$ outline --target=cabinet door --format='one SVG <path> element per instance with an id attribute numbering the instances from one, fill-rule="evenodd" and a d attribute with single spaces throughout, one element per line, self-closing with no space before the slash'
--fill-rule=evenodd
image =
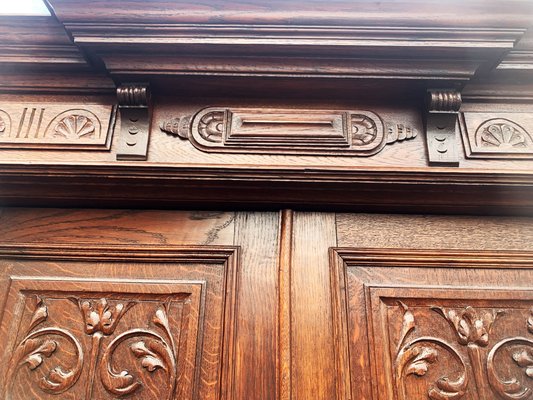
<path id="1" fill-rule="evenodd" d="M 330 262 L 334 348 L 337 365 L 337 387 L 340 398 L 417 400 L 428 399 L 525 399 L 533 397 L 533 248 L 533 226 L 528 219 L 464 217 L 356 215 L 341 214 L 336 217 L 338 247 L 330 249 Z"/>
<path id="2" fill-rule="evenodd" d="M 155 399 L 274 399 L 276 395 L 276 359 L 277 299 L 276 294 L 278 213 L 207 213 L 195 212 L 38 210 L 6 209 L 1 215 L 0 282 L 3 295 L 0 299 L 0 334 L 3 350 L 0 356 L 0 390 L 2 399 L 114 399 L 118 398 Z"/>

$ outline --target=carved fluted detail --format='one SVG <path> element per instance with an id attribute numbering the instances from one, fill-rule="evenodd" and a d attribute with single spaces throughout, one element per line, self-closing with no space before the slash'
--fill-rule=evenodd
<path id="1" fill-rule="evenodd" d="M 454 112 L 458 112 L 461 106 L 462 100 L 461 93 L 457 91 L 453 90 L 432 90 L 428 92 L 428 111 Z"/>

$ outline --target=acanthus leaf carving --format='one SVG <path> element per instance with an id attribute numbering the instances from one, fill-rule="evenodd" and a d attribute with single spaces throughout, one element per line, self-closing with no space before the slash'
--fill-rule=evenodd
<path id="1" fill-rule="evenodd" d="M 400 305 L 403 310 L 403 320 L 398 349 L 395 364 L 396 376 L 395 380 L 396 384 L 396 390 L 400 400 L 407 400 L 408 398 L 405 386 L 404 378 L 411 374 L 420 377 L 425 376 L 430 366 L 438 361 L 438 348 L 448 352 L 461 366 L 462 373 L 457 379 L 453 380 L 445 376 L 438 379 L 433 385 L 428 388 L 428 397 L 433 400 L 454 400 L 462 398 L 465 395 L 468 384 L 468 376 L 465 362 L 462 357 L 453 346 L 443 340 L 432 337 L 421 337 L 415 338 L 406 343 L 408 337 L 417 330 L 414 315 L 405 304 L 400 302 Z"/>
<path id="2" fill-rule="evenodd" d="M 118 347 L 129 339 L 136 338 L 145 338 L 135 342 L 129 346 L 131 351 L 137 358 L 141 359 L 141 366 L 153 374 L 157 369 L 161 369 L 166 372 L 168 376 L 167 383 L 167 399 L 170 400 L 175 392 L 177 372 L 176 355 L 174 350 L 161 335 L 151 330 L 139 329 L 132 329 L 121 334 L 114 339 L 107 347 L 104 351 L 100 368 L 100 372 L 101 380 L 106 390 L 114 395 L 121 396 L 129 395 L 135 392 L 142 386 L 142 382 L 136 379 L 131 373 L 126 370 L 118 372 L 113 369 L 111 362 L 113 355 Z"/>
<path id="3" fill-rule="evenodd" d="M 518 351 L 514 353 L 512 357 L 519 367 L 524 368 L 526 374 L 529 378 L 533 378 L 533 349 L 522 348 Z"/>
<path id="4" fill-rule="evenodd" d="M 50 340 L 44 340 L 44 341 L 33 339 L 28 339 L 22 347 L 22 352 L 28 355 L 21 361 L 27 363 L 30 369 L 33 370 L 42 364 L 43 360 L 43 357 L 50 357 L 57 348 L 57 342 Z"/>
<path id="5" fill-rule="evenodd" d="M 134 357 L 140 361 L 140 366 L 150 373 L 156 373 L 160 370 L 167 375 L 167 399 L 172 399 L 176 390 L 177 372 L 177 352 L 168 317 L 171 302 L 161 303 L 154 312 L 152 320 L 155 329 L 130 329 L 113 337 L 120 321 L 136 301 L 111 301 L 106 298 L 94 299 L 70 297 L 66 298 L 77 305 L 81 313 L 84 333 L 92 338 L 87 359 L 80 340 L 67 330 L 55 327 L 38 327 L 49 318 L 49 311 L 44 298 L 34 296 L 34 308 L 26 335 L 16 347 L 10 360 L 7 378 L 0 394 L 0 398 L 9 397 L 16 377 L 20 368 L 26 364 L 31 372 L 41 367 L 45 358 L 52 358 L 65 345 L 54 337 L 59 337 L 74 346 L 74 352 L 65 349 L 65 353 L 75 357 L 75 364 L 67 370 L 63 363 L 51 369 L 48 374 L 38 382 L 40 389 L 49 394 L 60 394 L 72 388 L 78 381 L 83 369 L 87 375 L 85 391 L 85 397 L 89 400 L 93 398 L 94 376 L 98 370 L 103 386 L 108 392 L 117 396 L 124 396 L 136 392 L 143 386 L 143 382 L 126 370 L 115 371 L 112 360 L 118 346 L 126 346 Z M 108 335 L 112 340 L 107 344 L 103 339 Z"/>
<path id="6" fill-rule="evenodd" d="M 479 316 L 476 310 L 472 306 L 468 306 L 460 311 L 446 309 L 441 307 L 433 307 L 432 309 L 444 317 L 449 323 L 454 330 L 458 338 L 458 342 L 462 345 L 474 344 L 483 347 L 487 346 L 492 325 L 502 310 L 492 311 L 492 313 L 486 312 Z"/>
<path id="7" fill-rule="evenodd" d="M 488 354 L 487 361 L 487 368 L 488 380 L 493 390 L 502 398 L 510 400 L 521 400 L 528 399 L 531 393 L 531 389 L 525 386 L 515 377 L 504 379 L 499 376 L 496 370 L 495 360 L 495 355 L 502 349 L 508 346 L 516 345 L 520 346 L 518 351 L 513 353 L 512 357 L 519 367 L 525 368 L 527 378 L 533 378 L 528 372 L 528 369 L 531 373 L 531 367 L 527 361 L 530 350 L 525 350 L 533 348 L 533 340 L 520 337 L 515 337 L 502 340 L 495 345 Z M 524 358 L 521 357 L 522 352 L 527 352 Z"/>
<path id="8" fill-rule="evenodd" d="M 48 309 L 42 298 L 35 296 L 35 300 L 36 306 L 28 329 L 25 336 L 17 346 L 9 362 L 8 372 L 3 390 L 4 395 L 8 396 L 15 378 L 20 368 L 26 364 L 30 370 L 34 371 L 42 365 L 44 357 L 50 358 L 59 350 L 60 346 L 58 342 L 50 338 L 54 336 L 62 337 L 74 347 L 76 356 L 76 361 L 74 366 L 70 370 L 66 371 L 59 366 L 52 369 L 45 378 L 44 376 L 39 383 L 40 388 L 47 393 L 55 394 L 59 394 L 64 392 L 71 388 L 78 380 L 81 374 L 82 370 L 84 355 L 80 342 L 67 330 L 59 328 L 49 327 L 33 330 L 36 328 L 48 318 Z"/>
<path id="9" fill-rule="evenodd" d="M 522 380 L 515 377 L 503 378 L 497 367 L 503 361 L 495 361 L 499 353 L 504 358 L 508 354 L 516 366 L 524 371 L 524 379 L 533 379 L 533 340 L 523 337 L 505 338 L 491 346 L 491 334 L 493 327 L 499 316 L 507 312 L 498 308 L 487 311 L 482 311 L 469 306 L 462 308 L 429 307 L 448 322 L 457 340 L 458 348 L 437 337 L 416 337 L 405 344 L 407 338 L 416 331 L 414 315 L 405 304 L 399 303 L 403 311 L 403 319 L 395 365 L 396 371 L 396 387 L 401 399 L 407 399 L 403 378 L 410 374 L 420 377 L 425 376 L 431 365 L 436 364 L 438 360 L 438 347 L 447 350 L 462 366 L 464 373 L 455 381 L 442 377 L 427 391 L 430 399 L 459 399 L 465 394 L 468 386 L 469 370 L 474 378 L 475 390 L 482 398 L 493 398 L 491 390 L 501 398 L 512 400 L 525 400 L 530 398 L 532 391 Z M 531 310 L 526 322 L 527 331 L 531 334 L 530 325 L 533 310 Z M 469 360 L 468 364 L 462 361 L 462 351 L 466 352 Z M 487 349 L 485 354 L 483 348 Z"/>
<path id="10" fill-rule="evenodd" d="M 115 329 L 120 320 L 127 310 L 133 306 L 135 302 L 119 303 L 115 305 L 109 305 L 107 299 L 102 298 L 95 302 L 81 299 L 76 300 L 85 322 L 85 333 L 91 335 L 100 332 L 105 335 L 111 335 Z"/>

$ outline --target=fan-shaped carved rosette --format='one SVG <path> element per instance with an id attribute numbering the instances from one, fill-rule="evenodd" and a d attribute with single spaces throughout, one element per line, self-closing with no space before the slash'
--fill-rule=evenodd
<path id="1" fill-rule="evenodd" d="M 80 138 L 85 137 L 89 138 L 94 137 L 95 131 L 95 127 L 94 122 L 85 116 L 79 115 L 74 114 L 66 117 L 60 120 L 57 124 L 54 129 L 54 136 L 68 139 L 73 140 Z"/>
<path id="2" fill-rule="evenodd" d="M 524 128 L 513 122 L 505 119 L 493 119 L 486 122 L 479 127 L 476 133 L 477 139 L 479 144 L 484 147 L 495 147 L 504 150 L 511 150 L 515 148 L 525 148 L 531 146 L 531 138 Z"/>
<path id="3" fill-rule="evenodd" d="M 473 158 L 488 158 L 529 159 L 533 157 L 533 137 L 531 129 L 531 116 L 525 113 L 502 113 L 500 118 L 489 118 L 493 114 L 477 112 L 464 112 L 460 125 L 465 143 L 465 148 L 467 156 Z"/>
<path id="4" fill-rule="evenodd" d="M 49 103 L 35 104 L 5 103 L 5 109 L 0 109 L 0 148 L 28 148 L 43 149 L 48 148 L 55 149 L 106 150 L 110 149 L 112 136 L 115 123 L 116 107 L 97 104 L 80 104 L 81 108 L 72 108 L 72 104 Z"/>
<path id="5" fill-rule="evenodd" d="M 354 146 L 360 146 L 367 145 L 378 139 L 378 128 L 375 121 L 369 117 L 365 115 L 357 114 L 351 114 L 351 120 L 352 142 Z"/>
<path id="6" fill-rule="evenodd" d="M 224 130 L 224 112 L 220 111 L 213 111 L 203 115 L 198 124 L 198 132 L 201 137 L 207 141 L 215 143 L 221 143 Z"/>

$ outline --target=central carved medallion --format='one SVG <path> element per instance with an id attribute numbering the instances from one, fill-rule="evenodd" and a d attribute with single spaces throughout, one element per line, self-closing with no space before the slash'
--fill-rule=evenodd
<path id="1" fill-rule="evenodd" d="M 162 121 L 160 126 L 162 131 L 189 140 L 197 148 L 206 152 L 312 155 L 357 156 L 368 156 L 378 153 L 388 144 L 416 137 L 417 131 L 402 124 L 384 123 L 378 115 L 370 111 L 338 111 L 302 109 L 242 108 L 223 108 L 212 107 L 201 110 L 192 117 L 177 117 Z"/>

